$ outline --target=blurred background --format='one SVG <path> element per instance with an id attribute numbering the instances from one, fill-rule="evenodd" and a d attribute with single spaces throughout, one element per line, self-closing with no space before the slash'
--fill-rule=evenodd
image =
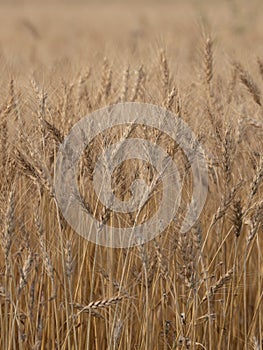
<path id="1" fill-rule="evenodd" d="M 263 56 L 263 2 L 258 0 L 246 1 L 225 0 L 225 1 L 192 0 L 188 1 L 177 0 L 173 1 L 62 1 L 17 1 L 13 0 L 0 2 L 0 58 L 2 74 L 6 72 L 15 70 L 17 74 L 26 74 L 35 69 L 42 67 L 69 70 L 73 65 L 92 64 L 107 55 L 117 64 L 136 61 L 142 62 L 147 54 L 147 61 L 154 61 L 156 51 L 162 46 L 173 58 L 178 70 L 194 61 L 198 42 L 202 40 L 202 33 L 205 29 L 214 37 L 217 60 L 216 67 L 223 70 L 222 61 L 230 59 L 233 55 L 237 59 L 242 56 L 244 63 L 244 57 L 248 63 L 255 53 Z"/>

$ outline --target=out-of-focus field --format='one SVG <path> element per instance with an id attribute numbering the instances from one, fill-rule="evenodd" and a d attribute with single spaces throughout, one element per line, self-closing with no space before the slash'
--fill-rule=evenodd
<path id="1" fill-rule="evenodd" d="M 263 211 L 262 195 L 263 161 L 263 115 L 262 105 L 263 71 L 263 3 L 259 1 L 206 1 L 90 2 L 1 2 L 0 7 L 0 183 L 0 349 L 247 349 L 261 349 L 263 345 L 262 321 L 263 273 L 262 249 Z M 191 176 L 187 160 L 178 156 L 177 145 L 167 138 L 156 138 L 156 130 L 135 128 L 128 137 L 143 135 L 164 148 L 174 160 L 179 162 L 184 188 L 177 222 L 171 224 L 162 235 L 141 246 L 122 249 L 112 249 L 93 244 L 76 234 L 63 218 L 54 196 L 54 167 L 59 146 L 74 124 L 89 113 L 107 105 L 126 101 L 152 103 L 168 109 L 188 123 L 204 148 L 209 171 L 209 185 L 206 205 L 194 227 L 185 234 L 179 232 L 191 194 Z M 107 144 L 123 137 L 123 130 L 119 128 L 100 135 L 84 153 L 79 166 L 78 180 L 84 207 L 110 226 L 114 216 L 99 203 L 91 188 L 95 161 Z M 129 185 L 138 177 L 151 181 L 156 171 L 143 162 L 125 162 L 114 174 L 113 184 L 120 199 L 130 198 Z M 145 220 L 156 212 L 162 187 L 159 182 L 156 193 L 142 210 Z M 133 215 L 120 219 L 119 224 L 134 225 Z"/>
<path id="2" fill-rule="evenodd" d="M 248 5 L 245 1 L 225 1 L 221 2 L 211 1 L 179 1 L 163 2 L 159 1 L 139 2 L 91 2 L 87 5 L 82 2 L 66 2 L 45 4 L 39 1 L 33 2 L 18 2 L 2 3 L 0 13 L 1 23 L 0 44 L 1 42 L 2 69 L 10 73 L 25 74 L 37 68 L 49 67 L 53 63 L 55 68 L 67 69 L 69 63 L 74 71 L 85 65 L 90 65 L 95 59 L 96 65 L 94 69 L 99 70 L 98 63 L 105 55 L 112 56 L 114 64 L 119 65 L 135 62 L 153 64 L 156 58 L 156 51 L 161 47 L 165 48 L 171 57 L 170 64 L 179 76 L 187 74 L 191 76 L 197 52 L 197 45 L 201 38 L 201 26 L 207 25 L 216 40 L 215 46 L 216 52 L 216 68 L 222 72 L 226 63 L 232 58 L 238 59 L 243 58 L 248 65 L 255 55 L 262 54 L 262 2 L 254 0 Z"/>

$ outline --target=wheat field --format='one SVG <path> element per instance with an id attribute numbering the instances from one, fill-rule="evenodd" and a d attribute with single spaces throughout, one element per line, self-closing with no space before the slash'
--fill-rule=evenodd
<path id="1" fill-rule="evenodd" d="M 1 175 L 0 208 L 0 350 L 23 349 L 139 349 L 143 350 L 168 349 L 263 349 L 263 236 L 263 204 L 262 199 L 263 159 L 263 45 L 263 5 L 261 1 L 165 1 L 142 2 L 79 2 L 1 1 L 0 6 L 0 148 Z M 57 203 L 54 188 L 55 166 L 59 147 L 77 121 L 102 107 L 124 102 L 141 102 L 161 106 L 183 120 L 190 126 L 204 150 L 208 169 L 208 192 L 205 205 L 198 219 L 188 232 L 182 234 L 180 229 L 192 192 L 192 178 L 189 163 L 176 143 L 166 135 L 159 135 L 156 130 L 136 125 L 125 135 L 125 127 L 116 127 L 102 133 L 90 143 L 83 153 L 78 166 L 78 184 L 85 209 L 106 225 L 133 226 L 136 216 L 127 214 L 115 215 L 100 203 L 91 185 L 96 160 L 106 147 L 123 138 L 141 137 L 157 143 L 176 161 L 183 181 L 182 197 L 176 220 L 161 234 L 144 244 L 128 248 L 109 248 L 95 244 L 77 234 L 66 221 Z M 157 171 L 143 160 L 127 160 L 115 170 L 112 183 L 116 194 L 123 202 L 131 197 L 130 186 L 138 178 L 151 182 Z M 140 211 L 139 221 L 143 222 L 155 214 L 161 199 L 162 181 L 158 181 L 150 199 Z"/>

